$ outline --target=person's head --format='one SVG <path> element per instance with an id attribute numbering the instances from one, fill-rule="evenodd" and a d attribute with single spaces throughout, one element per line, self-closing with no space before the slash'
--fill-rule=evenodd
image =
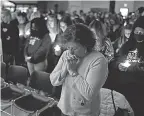
<path id="1" fill-rule="evenodd" d="M 91 22 L 89 26 L 89 27 L 94 34 L 95 36 L 95 38 L 98 44 L 99 42 L 102 46 L 104 44 L 105 38 L 107 35 L 106 28 L 104 24 L 100 21 L 99 20 L 95 20 Z"/>
<path id="2" fill-rule="evenodd" d="M 134 32 L 134 37 L 137 43 L 144 43 L 144 16 L 142 16 L 134 23 L 133 34 Z"/>
<path id="3" fill-rule="evenodd" d="M 69 15 L 65 15 L 60 21 L 60 27 L 63 32 L 67 29 L 68 26 L 72 25 L 72 21 Z"/>
<path id="4" fill-rule="evenodd" d="M 60 11 L 57 15 L 57 19 L 60 20 L 62 19 L 65 13 L 63 12 L 65 11 Z"/>
<path id="5" fill-rule="evenodd" d="M 2 22 L 6 23 L 10 23 L 11 19 L 12 21 L 11 12 L 9 10 L 5 9 L 3 9 L 1 14 L 1 18 Z"/>
<path id="6" fill-rule="evenodd" d="M 41 15 L 40 11 L 36 11 L 38 12 L 33 12 L 30 17 L 30 20 L 33 20 L 35 18 L 40 18 L 41 16 Z"/>
<path id="7" fill-rule="evenodd" d="M 131 24 L 126 24 L 128 25 L 124 26 L 124 35 L 126 38 L 130 38 L 130 37 L 132 30 L 133 25 Z"/>
<path id="8" fill-rule="evenodd" d="M 34 18 L 31 22 L 30 30 L 31 32 L 31 36 L 40 38 L 41 39 L 47 32 L 48 34 L 48 32 L 44 19 L 40 18 Z"/>
<path id="9" fill-rule="evenodd" d="M 48 16 L 47 23 L 47 27 L 50 33 L 57 33 L 55 34 L 59 33 L 58 23 L 55 15 L 53 14 L 49 14 Z"/>
<path id="10" fill-rule="evenodd" d="M 85 56 L 86 54 L 87 53 L 92 51 L 95 44 L 95 39 L 91 30 L 86 26 L 82 24 L 74 24 L 76 25 L 72 25 L 68 27 L 64 33 L 63 33 L 61 38 L 62 38 L 61 40 L 63 44 L 64 45 L 65 45 L 67 49 L 71 52 L 71 54 L 78 56 L 76 57 L 80 57 L 80 58 Z"/>
<path id="11" fill-rule="evenodd" d="M 76 24 L 80 23 L 84 24 L 84 21 L 80 18 L 75 18 L 72 22 L 74 23 L 72 24 Z"/>
<path id="12" fill-rule="evenodd" d="M 80 10 L 80 15 L 83 15 L 84 14 L 83 10 Z"/>
<path id="13" fill-rule="evenodd" d="M 139 7 L 138 10 L 139 14 L 141 15 L 144 11 L 144 7 Z"/>
<path id="14" fill-rule="evenodd" d="M 20 24 L 24 24 L 27 20 L 27 18 L 26 13 L 20 13 L 22 12 L 18 13 L 17 18 L 17 19 L 19 23 Z"/>

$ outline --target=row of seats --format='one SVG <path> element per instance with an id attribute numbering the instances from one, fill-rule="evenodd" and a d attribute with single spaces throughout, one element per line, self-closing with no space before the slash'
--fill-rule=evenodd
<path id="1" fill-rule="evenodd" d="M 14 106 L 23 111 L 30 114 L 36 114 L 36 116 L 59 116 L 61 112 L 57 107 L 56 105 L 58 101 L 55 97 L 54 88 L 51 83 L 49 77 L 50 74 L 45 72 L 39 71 L 34 71 L 30 77 L 28 77 L 28 72 L 26 68 L 25 67 L 13 65 L 8 68 L 8 71 L 7 76 L 5 73 L 4 75 L 5 69 L 4 70 L 5 65 L 3 62 L 2 67 L 2 75 L 3 81 L 1 85 L 1 102 L 3 103 L 7 103 L 12 102 L 12 107 L 14 104 Z M 102 88 L 100 92 L 101 92 L 101 105 L 100 115 L 98 116 L 105 116 L 103 115 L 112 116 L 115 114 L 115 110 L 113 106 L 115 101 L 115 105 L 116 109 L 120 108 L 125 110 L 128 115 L 128 111 L 129 112 L 129 116 L 134 116 L 133 110 L 132 109 L 128 102 L 123 95 L 117 92 L 113 91 L 114 98 L 112 100 L 112 97 L 111 90 Z M 6 108 L 2 109 L 6 111 Z M 12 112 L 12 116 L 13 116 L 13 110 Z"/>
<path id="2" fill-rule="evenodd" d="M 1 65 L 1 75 L 3 82 L 2 80 L 1 89 L 1 102 L 3 103 L 7 103 L 12 102 L 12 106 L 13 105 L 19 109 L 20 109 L 25 112 L 31 114 L 35 114 L 40 116 L 40 114 L 44 112 L 48 109 L 49 113 L 51 112 L 51 113 L 55 110 L 51 110 L 54 108 L 58 109 L 59 108 L 55 107 L 57 103 L 57 101 L 58 100 L 54 99 L 54 88 L 51 83 L 49 77 L 50 74 L 45 72 L 39 71 L 34 71 L 30 77 L 28 77 L 28 72 L 26 68 L 21 66 L 12 65 L 8 68 L 8 72 L 9 73 L 5 74 L 5 65 L 3 62 Z M 3 109 L 6 110 L 6 109 L 7 108 Z M 13 116 L 13 111 L 12 114 Z"/>

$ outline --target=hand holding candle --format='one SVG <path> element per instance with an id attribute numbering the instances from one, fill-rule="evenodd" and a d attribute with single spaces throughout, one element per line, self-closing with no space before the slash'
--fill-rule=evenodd
<path id="1" fill-rule="evenodd" d="M 127 60 L 126 59 L 124 63 L 120 63 L 118 67 L 120 71 L 127 71 L 128 67 L 132 66 L 131 65 L 129 61 Z"/>
<path id="2" fill-rule="evenodd" d="M 54 48 L 56 57 L 57 56 L 61 56 L 60 55 L 62 51 L 61 52 L 61 47 L 58 45 L 57 44 Z"/>

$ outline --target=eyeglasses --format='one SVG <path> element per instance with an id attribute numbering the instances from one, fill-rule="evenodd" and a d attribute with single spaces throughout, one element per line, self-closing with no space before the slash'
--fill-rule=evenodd
<path id="1" fill-rule="evenodd" d="M 134 34 L 144 35 L 144 32 L 140 31 L 134 31 Z"/>

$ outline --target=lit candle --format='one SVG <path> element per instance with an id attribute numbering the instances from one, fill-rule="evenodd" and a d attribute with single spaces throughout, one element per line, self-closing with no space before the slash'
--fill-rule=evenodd
<path id="1" fill-rule="evenodd" d="M 61 47 L 58 45 L 57 44 L 54 48 L 56 57 L 57 56 L 60 56 L 61 52 Z"/>
<path id="2" fill-rule="evenodd" d="M 54 47 L 55 51 L 60 51 L 61 49 L 59 45 L 57 45 Z"/>
<path id="3" fill-rule="evenodd" d="M 28 30 L 27 32 L 26 30 L 26 35 L 29 36 L 30 34 L 30 30 Z"/>
<path id="4" fill-rule="evenodd" d="M 128 60 L 124 60 L 126 61 L 123 63 L 120 64 L 125 67 L 129 67 L 131 65 Z"/>

